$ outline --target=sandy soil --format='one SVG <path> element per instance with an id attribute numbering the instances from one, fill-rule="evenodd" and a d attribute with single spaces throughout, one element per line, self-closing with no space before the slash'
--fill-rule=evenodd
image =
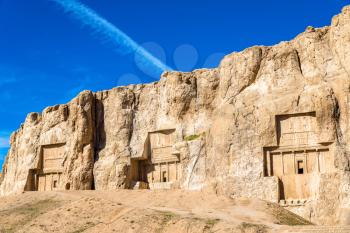
<path id="1" fill-rule="evenodd" d="M 250 199 L 234 199 L 201 192 L 189 192 L 177 190 L 165 191 L 149 191 L 120 190 L 116 191 L 104 191 L 36 192 L 27 192 L 20 195 L 4 197 L 0 198 L 0 232 L 33 232 L 37 233 L 46 232 L 68 232 L 73 233 L 84 232 L 88 233 L 113 232 L 145 232 L 149 233 L 156 232 L 179 233 L 186 232 L 190 233 L 203 232 L 226 232 L 249 233 L 257 232 L 261 233 L 268 232 L 321 232 L 320 229 L 313 231 L 314 227 L 291 227 L 287 225 L 304 225 L 310 224 L 301 218 L 273 204 L 258 200 Z"/>

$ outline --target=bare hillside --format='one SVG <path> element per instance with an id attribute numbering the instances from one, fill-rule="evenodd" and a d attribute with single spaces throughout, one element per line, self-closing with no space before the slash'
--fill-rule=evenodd
<path id="1" fill-rule="evenodd" d="M 28 192 L 18 195 L 0 198 L 0 232 L 33 232 L 37 233 L 42 232 L 146 232 L 191 232 L 280 232 L 290 228 L 285 225 L 305 225 L 310 224 L 296 215 L 277 206 L 260 200 L 240 199 L 234 199 L 201 192 L 171 191 L 141 191 L 120 190 L 116 191 L 76 191 L 66 192 L 62 191 L 52 192 Z"/>

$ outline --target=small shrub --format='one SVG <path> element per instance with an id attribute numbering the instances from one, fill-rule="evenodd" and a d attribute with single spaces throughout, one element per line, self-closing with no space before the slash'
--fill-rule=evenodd
<path id="1" fill-rule="evenodd" d="M 221 219 L 207 219 L 206 223 L 207 225 L 212 227 L 217 224 L 220 220 Z"/>
<path id="2" fill-rule="evenodd" d="M 164 216 L 163 222 L 167 223 L 168 222 L 176 216 L 174 213 L 170 212 L 162 212 L 163 218 Z"/>
<path id="3" fill-rule="evenodd" d="M 206 224 L 204 228 L 204 232 L 211 232 L 213 228 L 220 220 L 218 219 L 207 219 L 206 222 Z"/>
<path id="4" fill-rule="evenodd" d="M 184 140 L 187 141 L 192 141 L 197 139 L 201 137 L 201 135 L 199 135 L 193 134 L 195 135 L 190 135 L 185 137 Z"/>

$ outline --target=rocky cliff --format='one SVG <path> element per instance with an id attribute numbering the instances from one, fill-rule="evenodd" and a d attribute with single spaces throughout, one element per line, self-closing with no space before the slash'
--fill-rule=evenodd
<path id="1" fill-rule="evenodd" d="M 311 27 L 291 41 L 269 47 L 257 46 L 226 56 L 218 68 L 198 70 L 189 73 L 165 72 L 159 82 L 142 85 L 132 85 L 96 93 L 85 91 L 68 104 L 46 108 L 42 114 L 36 113 L 29 114 L 24 124 L 11 136 L 11 147 L 3 167 L 3 175 L 0 181 L 0 195 L 6 195 L 25 191 L 66 189 L 83 190 L 89 189 L 104 190 L 130 188 L 210 190 L 233 197 L 254 197 L 277 203 L 315 223 L 331 224 L 350 223 L 350 170 L 349 161 L 350 139 L 349 132 L 350 114 L 350 7 L 345 7 L 340 15 L 333 17 L 331 26 L 317 29 Z"/>

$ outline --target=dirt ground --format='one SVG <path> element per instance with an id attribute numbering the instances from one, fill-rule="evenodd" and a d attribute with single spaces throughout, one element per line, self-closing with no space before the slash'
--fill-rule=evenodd
<path id="1" fill-rule="evenodd" d="M 258 200 L 250 199 L 233 199 L 213 194 L 175 190 L 168 191 L 130 190 L 118 190 L 116 191 L 69 191 L 46 192 L 28 192 L 18 195 L 0 198 L 0 232 L 18 232 L 35 233 L 48 232 L 81 233 L 119 232 L 134 233 L 138 232 L 157 233 L 165 232 L 170 233 L 229 232 L 240 233 L 291 232 L 322 232 L 313 230 L 314 226 L 305 226 L 310 224 L 305 220 L 273 204 Z"/>

